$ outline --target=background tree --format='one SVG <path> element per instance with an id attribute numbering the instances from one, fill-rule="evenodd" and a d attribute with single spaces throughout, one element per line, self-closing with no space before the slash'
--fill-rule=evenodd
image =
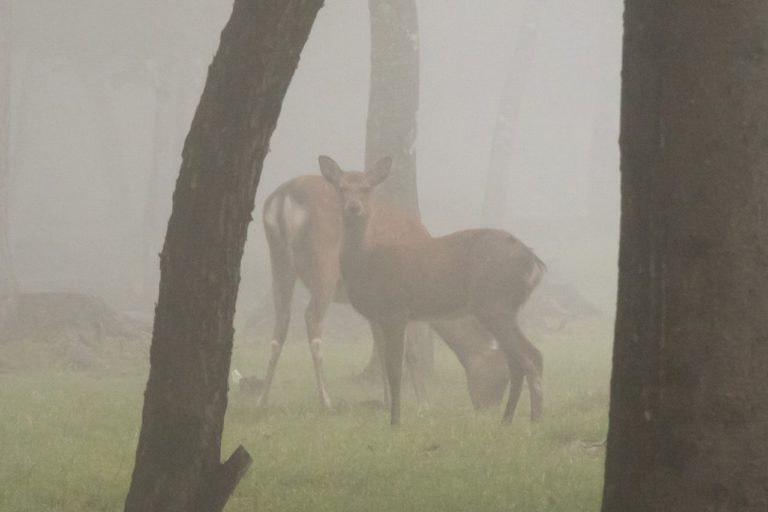
<path id="1" fill-rule="evenodd" d="M 482 221 L 484 226 L 501 227 L 505 225 L 506 207 L 508 196 L 512 161 L 517 141 L 517 131 L 524 92 L 529 79 L 537 42 L 540 11 L 547 0 L 528 0 L 524 6 L 513 52 L 511 56 L 509 70 L 499 103 L 492 145 L 482 212 Z"/>
<path id="2" fill-rule="evenodd" d="M 17 284 L 11 254 L 8 232 L 9 226 L 8 215 L 9 211 L 8 207 L 11 167 L 10 152 L 10 133 L 11 129 L 10 116 L 11 84 L 11 5 L 10 0 L 0 0 L 0 320 L 10 312 L 4 310 L 12 305 L 12 296 L 17 293 Z"/>
<path id="3" fill-rule="evenodd" d="M 393 160 L 393 171 L 387 182 L 383 183 L 381 193 L 391 203 L 415 215 L 419 215 L 416 163 L 417 118 L 419 98 L 419 57 L 418 24 L 415 0 L 369 0 L 371 27 L 371 77 L 367 123 L 365 160 L 366 166 L 370 166 L 383 156 L 391 156 Z"/>
<path id="4" fill-rule="evenodd" d="M 366 136 L 365 163 L 368 168 L 385 155 L 393 158 L 393 168 L 390 178 L 381 185 L 380 194 L 390 203 L 409 212 L 416 217 L 420 216 L 418 197 L 416 148 L 419 95 L 419 47 L 417 10 L 415 0 L 368 0 L 371 25 L 371 63 L 370 86 Z M 432 373 L 433 361 L 433 341 L 428 325 L 421 323 L 409 326 L 409 338 L 416 359 L 416 367 L 425 377 Z M 362 375 L 366 379 L 379 381 L 380 364 L 374 350 L 367 366 Z"/>
<path id="5" fill-rule="evenodd" d="M 236 0 L 229 22 L 222 33 L 220 46 L 209 72 L 207 82 L 184 147 L 181 168 L 161 260 L 161 278 L 150 357 L 151 367 L 146 392 L 135 466 L 125 511 L 220 511 L 250 463 L 250 457 L 242 446 L 222 465 L 220 454 L 233 336 L 233 322 L 243 249 L 262 167 L 287 88 L 322 0 Z"/>
<path id="6" fill-rule="evenodd" d="M 603 512 L 732 510 L 763 511 L 768 503 L 768 343 L 768 216 L 768 147 L 765 136 L 768 126 L 768 51 L 768 4 L 758 0 L 722 3 L 631 0 L 626 1 L 621 136 L 622 164 L 622 208 L 619 288 Z"/>

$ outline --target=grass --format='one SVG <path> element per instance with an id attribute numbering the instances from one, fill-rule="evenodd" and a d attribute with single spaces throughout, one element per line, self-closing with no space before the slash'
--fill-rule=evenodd
<path id="1" fill-rule="evenodd" d="M 554 335 L 534 336 L 545 355 L 545 387 L 546 417 L 540 425 L 527 422 L 528 402 L 522 399 L 513 425 L 500 425 L 501 410 L 473 413 L 458 364 L 447 349 L 438 350 L 436 374 L 430 386 L 432 408 L 418 412 L 411 388 L 407 387 L 402 427 L 392 431 L 385 412 L 369 404 L 382 393 L 375 389 L 361 389 L 348 379 L 365 364 L 369 343 L 327 343 L 324 357 L 335 408 L 321 413 L 314 386 L 309 353 L 305 343 L 289 342 L 281 361 L 268 415 L 256 409 L 251 398 L 233 392 L 227 419 L 223 452 L 226 456 L 240 443 L 247 447 L 255 461 L 228 504 L 226 511 L 519 511 L 576 512 L 598 510 L 602 485 L 603 449 L 592 446 L 605 438 L 610 361 L 607 325 L 590 324 L 570 327 Z M 0 373 L 0 511 L 120 511 L 132 470 L 146 368 L 134 367 L 117 372 L 33 371 Z M 233 365 L 245 374 L 263 373 L 267 347 L 237 343 Z"/>

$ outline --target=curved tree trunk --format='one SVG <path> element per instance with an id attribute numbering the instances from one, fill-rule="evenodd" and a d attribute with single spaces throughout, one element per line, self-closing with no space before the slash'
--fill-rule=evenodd
<path id="1" fill-rule="evenodd" d="M 768 51 L 768 4 L 762 0 L 743 0 L 736 2 L 669 2 L 665 0 L 627 0 L 625 17 L 621 142 L 622 158 L 622 208 L 619 288 L 603 512 L 638 512 L 765 511 L 768 500 L 768 342 L 768 144 L 764 141 L 768 125 Z"/>
<path id="2" fill-rule="evenodd" d="M 540 11 L 546 0 L 529 0 L 524 7 L 521 23 L 512 55 L 508 75 L 499 104 L 487 178 L 482 214 L 483 225 L 491 227 L 503 227 L 506 214 L 512 161 L 517 141 L 518 125 L 523 96 L 529 77 L 536 48 Z"/>
<path id="3" fill-rule="evenodd" d="M 173 208 L 161 257 L 161 278 L 150 357 L 151 367 L 146 392 L 135 467 L 124 510 L 131 512 L 176 511 L 220 511 L 250 463 L 250 457 L 242 446 L 222 465 L 220 455 L 233 337 L 233 322 L 243 249 L 262 166 L 287 88 L 322 0 L 236 0 L 231 18 L 222 34 L 219 50 L 209 70 L 208 79 L 183 150 L 183 160 L 174 195 Z"/>
<path id="4" fill-rule="evenodd" d="M 390 156 L 393 160 L 393 170 L 390 176 L 380 187 L 379 193 L 392 204 L 418 217 L 420 213 L 418 200 L 416 148 L 419 95 L 419 47 L 417 10 L 415 0 L 368 0 L 371 25 L 371 69 L 369 102 L 367 122 L 365 163 L 367 168 L 384 156 Z M 419 323 L 409 329 L 411 353 L 415 358 L 415 367 L 424 380 L 432 373 L 434 343 L 428 325 Z M 381 365 L 374 349 L 360 377 L 370 382 L 380 382 Z"/>

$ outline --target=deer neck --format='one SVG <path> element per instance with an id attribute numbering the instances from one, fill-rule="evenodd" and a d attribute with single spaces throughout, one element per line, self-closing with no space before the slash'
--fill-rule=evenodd
<path id="1" fill-rule="evenodd" d="M 373 240 L 371 224 L 371 217 L 366 222 L 352 223 L 345 224 L 344 228 L 342 245 L 341 250 L 341 259 L 342 273 L 345 274 L 345 278 L 353 277 L 364 271 L 373 245 Z"/>

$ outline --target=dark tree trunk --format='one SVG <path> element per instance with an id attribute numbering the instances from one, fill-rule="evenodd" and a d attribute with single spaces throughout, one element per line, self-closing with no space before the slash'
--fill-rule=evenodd
<path id="1" fill-rule="evenodd" d="M 622 160 L 622 207 L 619 288 L 603 512 L 765 511 L 768 503 L 768 290 L 768 113 L 768 4 L 762 0 L 730 2 L 670 2 L 666 0 L 627 0 L 625 18 L 621 140 Z"/>
<path id="2" fill-rule="evenodd" d="M 393 158 L 393 170 L 390 177 L 380 186 L 380 193 L 392 204 L 419 217 L 416 150 L 418 105 L 419 101 L 419 50 L 417 10 L 415 0 L 368 0 L 371 25 L 371 69 L 369 102 L 367 123 L 365 160 L 367 168 L 385 155 Z M 434 344 L 429 328 L 425 325 L 416 325 L 408 331 L 417 370 L 426 378 L 432 373 Z M 370 382 L 379 382 L 381 365 L 374 349 L 367 365 L 360 376 Z"/>
<path id="3" fill-rule="evenodd" d="M 529 0 L 524 7 L 521 23 L 510 62 L 509 72 L 499 104 L 491 151 L 482 215 L 483 226 L 500 227 L 504 225 L 509 188 L 512 161 L 517 141 L 518 125 L 523 96 L 530 74 L 536 47 L 540 11 L 546 0 Z"/>
<path id="4" fill-rule="evenodd" d="M 18 290 L 15 272 L 12 260 L 9 236 L 8 206 L 10 195 L 10 176 L 11 172 L 10 147 L 10 138 L 11 124 L 10 120 L 11 88 L 11 66 L 12 52 L 11 29 L 11 5 L 9 0 L 0 0 L 0 319 L 9 314 L 5 309 L 10 307 Z"/>
<path id="5" fill-rule="evenodd" d="M 220 511 L 251 461 L 242 446 L 222 465 L 220 455 L 233 336 L 233 319 L 239 280 L 240 263 L 261 170 L 287 88 L 322 0 L 236 0 L 231 18 L 225 28 L 185 145 L 161 262 L 161 278 L 150 357 L 151 367 L 146 392 L 135 467 L 124 510 L 132 512 L 173 511 Z"/>

